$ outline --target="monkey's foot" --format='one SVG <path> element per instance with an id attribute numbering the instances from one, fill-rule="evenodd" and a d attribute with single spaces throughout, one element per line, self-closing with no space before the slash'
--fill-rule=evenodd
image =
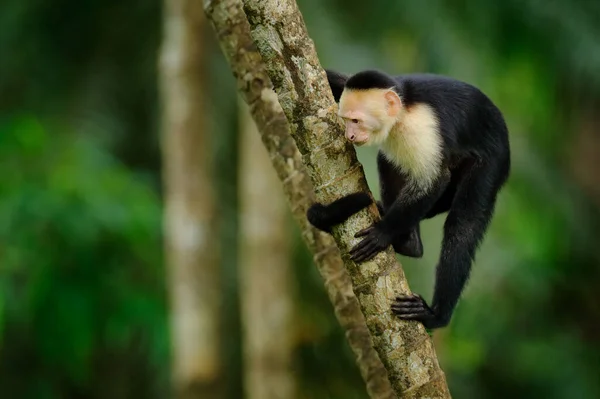
<path id="1" fill-rule="evenodd" d="M 307 211 L 307 218 L 309 222 L 315 227 L 320 230 L 331 234 L 331 224 L 329 220 L 329 216 L 327 206 L 320 203 L 313 203 Z"/>
<path id="2" fill-rule="evenodd" d="M 361 192 L 357 192 L 338 199 L 327 205 L 322 204 L 317 202 L 310 206 L 307 212 L 307 219 L 313 226 L 320 230 L 331 234 L 332 227 L 342 223 L 351 216 L 365 208 L 371 204 L 372 200 L 368 193 Z"/>
<path id="3" fill-rule="evenodd" d="M 398 296 L 391 306 L 392 313 L 402 320 L 412 320 L 419 321 L 428 329 L 432 329 L 441 327 L 448 323 L 443 322 L 436 316 L 435 312 L 431 309 L 420 295 L 416 294 L 405 296 Z"/>

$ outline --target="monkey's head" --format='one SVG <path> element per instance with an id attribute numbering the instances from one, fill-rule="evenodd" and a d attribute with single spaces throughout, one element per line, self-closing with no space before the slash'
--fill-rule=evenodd
<path id="1" fill-rule="evenodd" d="M 387 75 L 377 71 L 363 71 L 354 75 L 347 80 L 339 102 L 339 109 L 338 114 L 345 122 L 345 137 L 357 146 L 366 145 L 378 145 L 385 141 L 393 127 L 397 122 L 403 110 L 403 105 L 400 97 L 397 92 L 396 84 L 392 78 Z"/>

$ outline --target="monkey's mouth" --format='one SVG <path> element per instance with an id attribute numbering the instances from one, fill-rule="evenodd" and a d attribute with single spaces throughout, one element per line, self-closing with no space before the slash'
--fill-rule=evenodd
<path id="1" fill-rule="evenodd" d="M 368 140 L 366 141 L 360 141 L 362 142 L 357 141 L 351 142 L 357 147 L 361 147 L 368 144 Z"/>

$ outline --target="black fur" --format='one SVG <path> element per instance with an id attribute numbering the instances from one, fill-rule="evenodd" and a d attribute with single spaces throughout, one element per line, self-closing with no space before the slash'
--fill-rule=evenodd
<path id="1" fill-rule="evenodd" d="M 317 228 L 326 232 L 331 233 L 331 228 L 335 225 L 340 224 L 356 213 L 370 205 L 373 201 L 367 193 L 357 192 L 341 198 L 327 205 L 317 203 L 312 205 L 307 212 L 307 218 L 310 223 Z"/>
<path id="2" fill-rule="evenodd" d="M 423 246 L 420 235 L 420 226 L 418 223 L 409 233 L 400 233 L 395 235 L 392 242 L 392 245 L 396 253 L 406 256 L 416 258 L 421 258 L 423 254 Z M 377 206 L 381 216 L 383 217 L 385 213 L 384 207 L 382 201 L 377 201 Z"/>
<path id="3" fill-rule="evenodd" d="M 398 297 L 392 306 L 392 312 L 402 319 L 420 321 L 428 328 L 439 328 L 448 324 L 469 276 L 475 253 L 484 236 L 493 215 L 498 193 L 508 179 L 510 168 L 510 152 L 507 127 L 500 111 L 487 96 L 474 86 L 450 78 L 428 74 L 401 75 L 393 77 L 377 71 L 363 71 L 347 79 L 339 73 L 328 71 L 328 79 L 337 102 L 345 88 L 357 90 L 390 87 L 391 80 L 409 113 L 413 105 L 424 103 L 431 106 L 440 122 L 440 131 L 444 144 L 444 169 L 434 187 L 413 201 L 403 195 L 407 180 L 402 172 L 380 152 L 378 162 L 382 201 L 379 205 L 383 220 L 356 235 L 366 237 L 350 252 L 356 262 L 368 260 L 391 244 L 398 253 L 408 252 L 422 257 L 422 247 L 418 222 L 448 211 L 444 227 L 444 239 L 437 269 L 434 295 L 431 308 L 419 295 Z M 329 215 L 321 213 L 320 220 L 325 222 Z M 345 213 L 330 207 L 326 212 Z M 332 227 L 322 222 L 322 228 Z"/>
<path id="4" fill-rule="evenodd" d="M 348 78 L 347 76 L 335 71 L 330 70 L 326 70 L 327 77 L 329 85 L 331 89 L 335 102 L 338 103 L 344 89 L 345 84 Z"/>
<path id="5" fill-rule="evenodd" d="M 399 89 L 401 88 L 392 77 L 378 71 L 372 70 L 358 72 L 358 73 L 348 78 L 345 84 L 345 88 L 355 90 L 382 89 L 396 88 Z"/>
<path id="6" fill-rule="evenodd" d="M 438 118 L 448 160 L 450 162 L 457 158 L 461 159 L 467 157 L 490 161 L 497 158 L 502 161 L 506 158 L 508 175 L 509 157 L 509 148 L 507 128 L 502 114 L 487 96 L 474 86 L 451 78 L 434 75 L 422 74 L 412 74 L 414 75 L 397 76 L 396 79 L 402 88 L 402 99 L 405 106 L 410 109 L 412 105 L 420 103 L 429 104 L 434 110 Z"/>

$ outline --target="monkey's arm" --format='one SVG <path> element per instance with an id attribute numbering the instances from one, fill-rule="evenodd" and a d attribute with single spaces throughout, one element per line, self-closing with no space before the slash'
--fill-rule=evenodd
<path id="1" fill-rule="evenodd" d="M 342 223 L 351 216 L 366 207 L 371 203 L 370 195 L 360 192 L 351 194 L 326 205 L 318 203 L 313 204 L 307 211 L 307 219 L 312 225 L 320 230 L 331 234 L 331 229 L 334 225 Z M 423 248 L 418 223 L 409 233 L 396 235 L 392 242 L 395 251 L 402 255 L 416 258 L 420 258 L 423 254 Z M 382 217 L 385 213 L 382 203 L 378 201 L 376 204 Z"/>
<path id="2" fill-rule="evenodd" d="M 356 262 L 362 262 L 370 259 L 394 242 L 394 238 L 400 235 L 407 235 L 417 228 L 419 223 L 440 197 L 446 188 L 450 180 L 450 171 L 444 170 L 437 179 L 433 186 L 425 193 L 409 193 L 410 187 L 406 186 L 392 205 L 383 216 L 381 221 L 355 234 L 355 237 L 363 237 L 365 238 L 350 251 L 351 258 Z"/>

